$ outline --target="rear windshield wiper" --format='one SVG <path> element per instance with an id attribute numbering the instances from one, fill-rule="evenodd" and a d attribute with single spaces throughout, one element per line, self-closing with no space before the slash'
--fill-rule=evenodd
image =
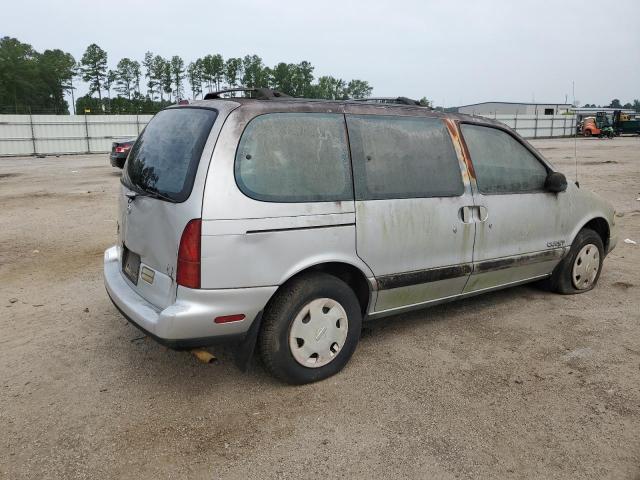
<path id="1" fill-rule="evenodd" d="M 134 195 L 126 195 L 133 200 L 137 196 L 144 196 L 164 200 L 173 203 L 177 203 L 176 200 L 159 192 L 158 190 L 153 187 L 147 186 L 145 190 L 137 188 L 134 191 Z"/>
<path id="2" fill-rule="evenodd" d="M 168 201 L 172 203 L 177 203 L 176 200 L 160 192 L 154 187 L 149 186 L 145 190 L 145 194 L 147 194 L 153 198 L 161 199 L 164 200 Z"/>

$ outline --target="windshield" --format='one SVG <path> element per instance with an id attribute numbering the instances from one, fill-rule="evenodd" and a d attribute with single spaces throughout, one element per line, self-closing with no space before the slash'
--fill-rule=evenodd
<path id="1" fill-rule="evenodd" d="M 207 138 L 217 116 L 216 110 L 197 108 L 172 108 L 160 112 L 151 120 L 138 139 L 129 154 L 122 178 L 123 184 L 134 191 L 153 193 L 172 201 L 181 202 L 187 199 L 191 192 L 198 164 Z"/>

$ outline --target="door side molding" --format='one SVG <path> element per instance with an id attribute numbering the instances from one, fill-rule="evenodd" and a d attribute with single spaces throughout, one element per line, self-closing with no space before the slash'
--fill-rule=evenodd
<path id="1" fill-rule="evenodd" d="M 443 280 L 467 276 L 474 273 L 483 273 L 556 260 L 560 260 L 565 254 L 568 247 L 555 249 L 476 262 L 436 268 L 386 275 L 376 277 L 378 290 L 385 290 L 404 287 Z"/>
<path id="2" fill-rule="evenodd" d="M 384 290 L 403 287 L 449 279 L 467 276 L 472 273 L 473 267 L 472 262 L 456 265 L 408 272 L 381 276 L 376 278 L 379 290 Z"/>
<path id="3" fill-rule="evenodd" d="M 487 260 L 474 263 L 474 273 L 482 273 L 506 269 L 515 267 L 528 265 L 561 259 L 568 248 L 558 248 L 556 249 L 546 250 L 539 252 Z"/>

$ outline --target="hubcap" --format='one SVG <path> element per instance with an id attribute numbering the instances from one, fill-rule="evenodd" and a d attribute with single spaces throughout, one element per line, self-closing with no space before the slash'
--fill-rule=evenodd
<path id="1" fill-rule="evenodd" d="M 289 344 L 292 355 L 297 362 L 305 367 L 314 368 L 322 367 L 334 360 L 344 345 L 348 331 L 348 321 L 346 312 L 340 303 L 328 298 L 314 299 L 302 308 L 292 323 L 289 334 Z"/>
<path id="2" fill-rule="evenodd" d="M 572 279 L 574 287 L 579 290 L 583 290 L 589 288 L 595 280 L 600 267 L 599 249 L 593 244 L 586 244 L 579 252 L 574 263 L 572 273 Z"/>

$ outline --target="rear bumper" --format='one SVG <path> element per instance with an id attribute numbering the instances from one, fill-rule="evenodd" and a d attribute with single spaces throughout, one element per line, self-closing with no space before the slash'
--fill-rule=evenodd
<path id="1" fill-rule="evenodd" d="M 122 169 L 126 160 L 127 156 L 126 154 L 117 154 L 114 153 L 110 154 L 110 162 L 113 167 L 116 167 Z"/>
<path id="2" fill-rule="evenodd" d="M 175 303 L 161 310 L 139 295 L 122 275 L 120 255 L 117 246 L 104 251 L 104 277 L 106 290 L 113 303 L 127 320 L 160 343 L 174 349 L 192 348 L 222 343 L 231 343 L 239 341 L 245 337 L 253 322 L 278 287 L 261 287 L 241 289 L 195 290 L 178 286 Z M 243 313 L 246 318 L 242 321 L 220 324 L 213 322 L 216 317 Z"/>

